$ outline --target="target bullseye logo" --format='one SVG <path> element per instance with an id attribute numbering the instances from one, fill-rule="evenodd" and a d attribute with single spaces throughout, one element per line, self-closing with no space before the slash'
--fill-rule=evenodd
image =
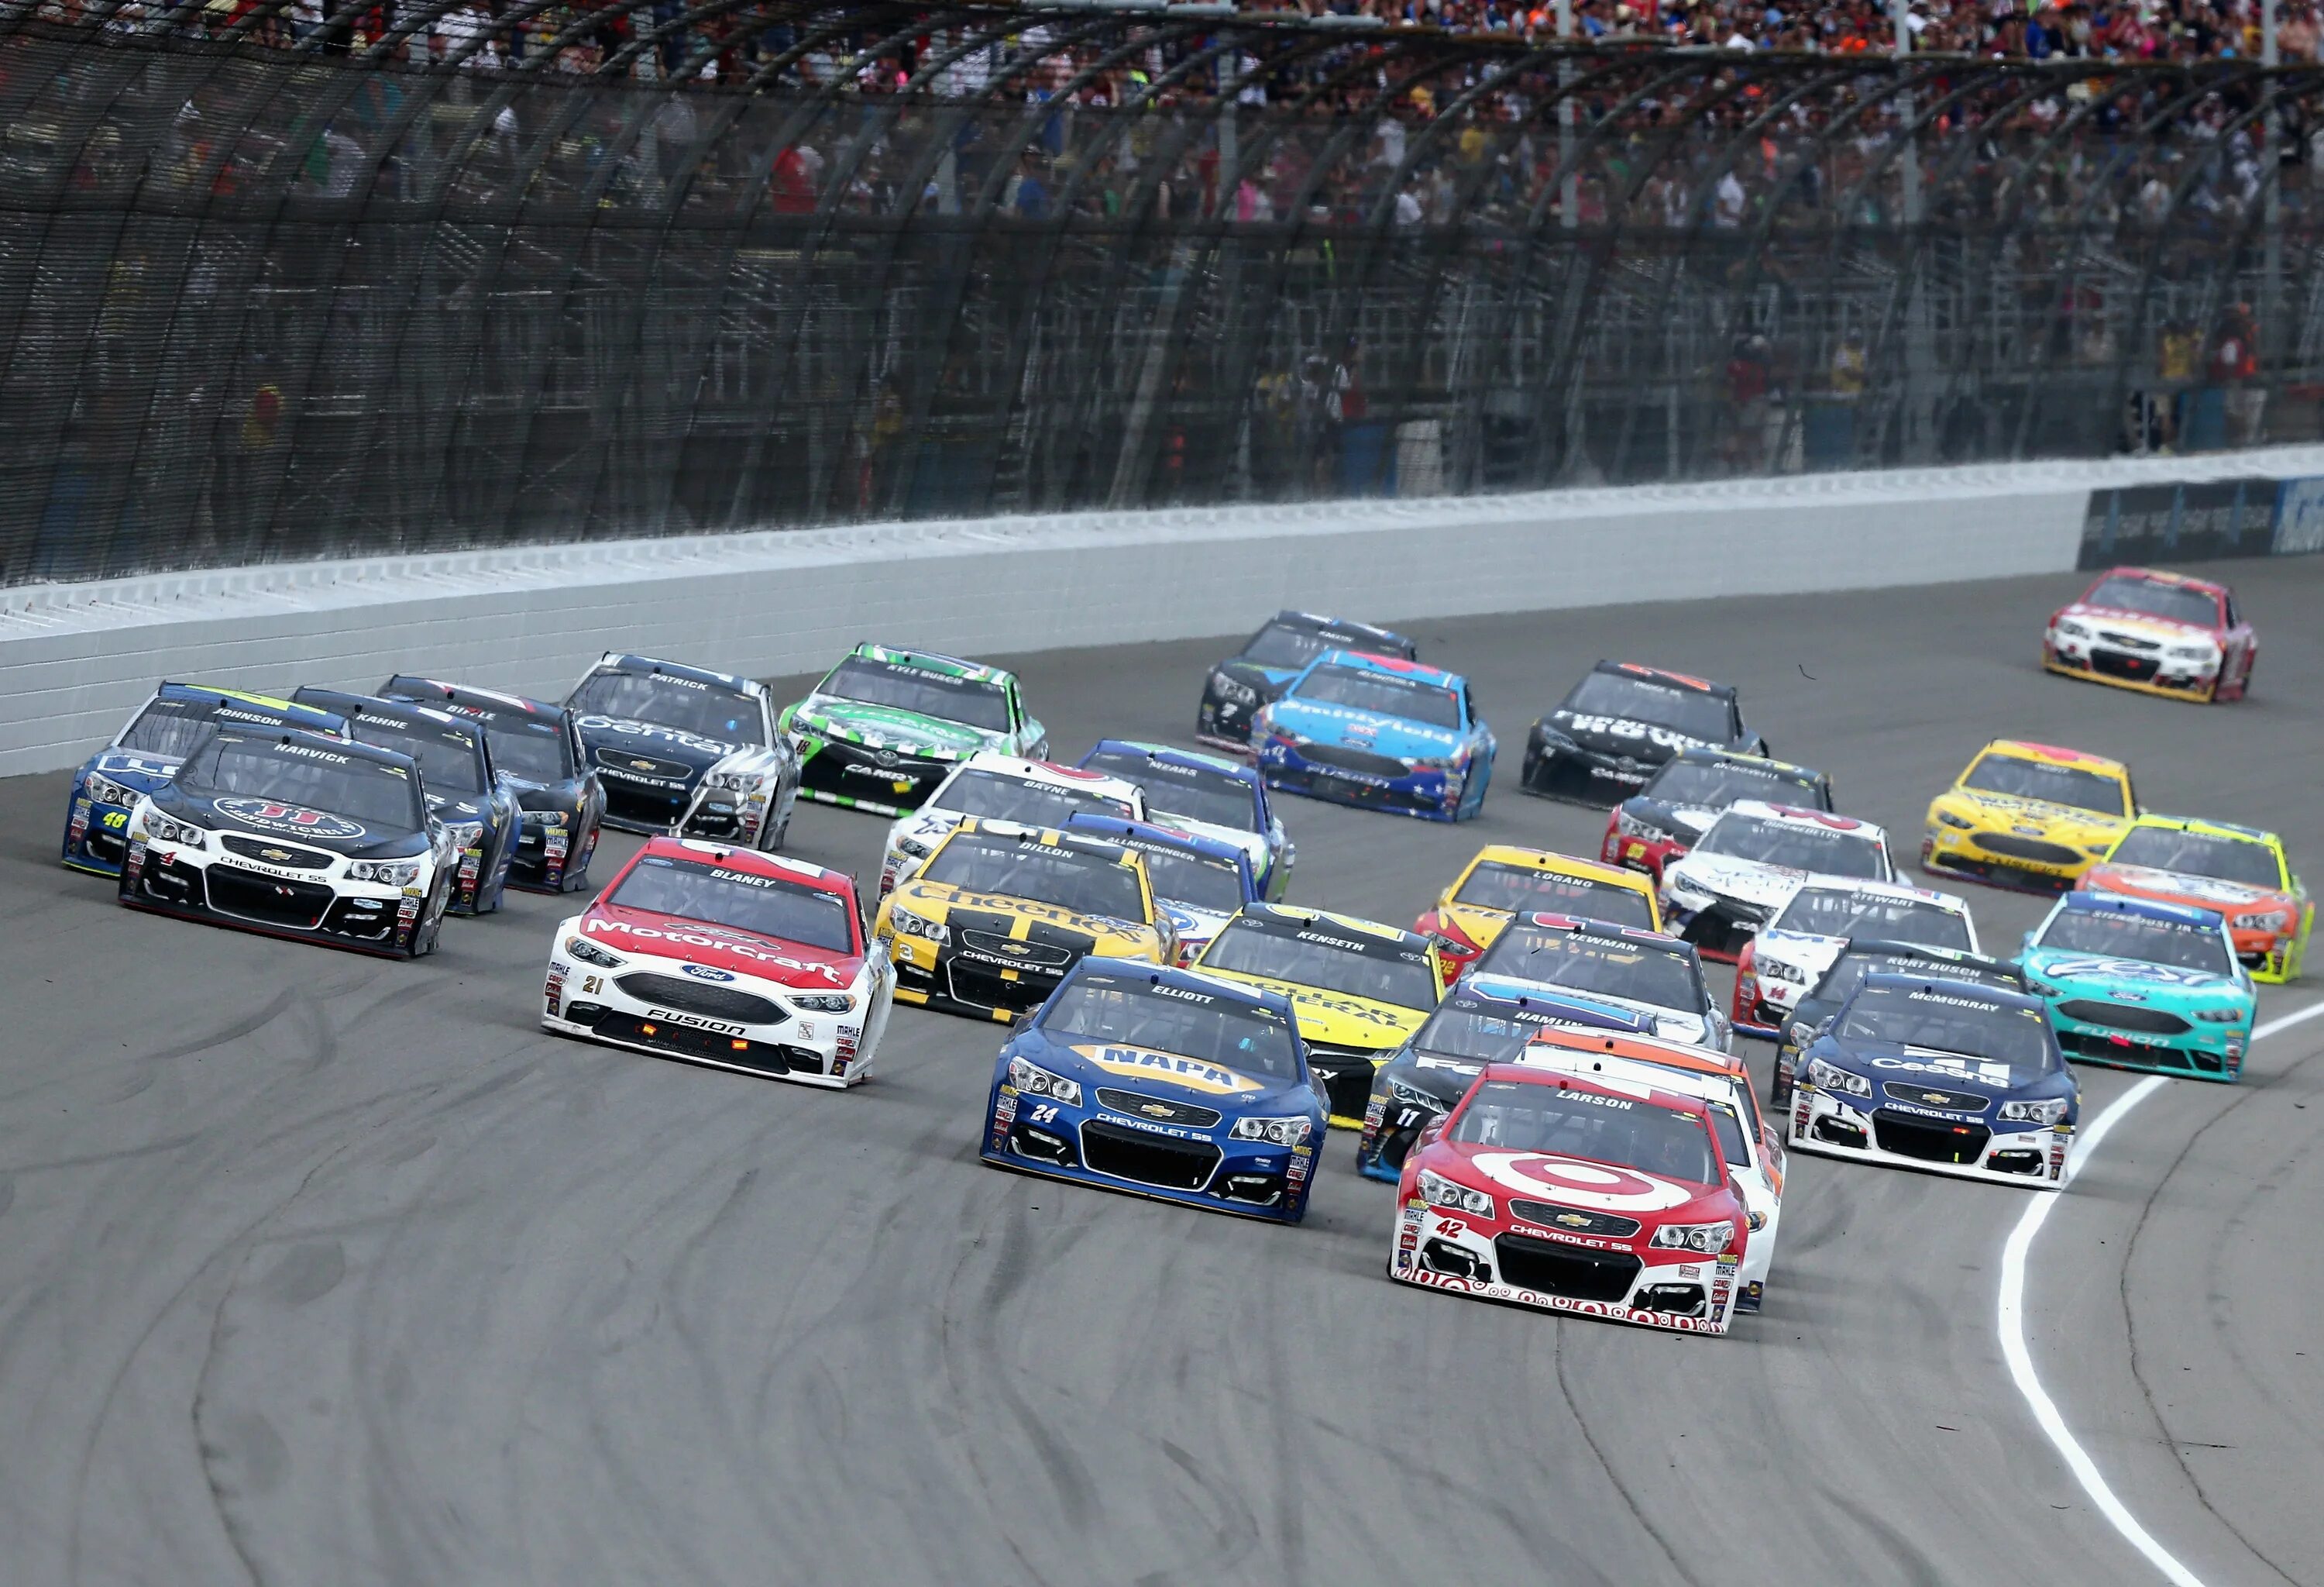
<path id="1" fill-rule="evenodd" d="M 1563 1204 L 1632 1213 L 1678 1206 L 1699 1193 L 1674 1183 L 1653 1178 L 1627 1168 L 1536 1153 L 1491 1151 L 1476 1153 L 1470 1160 L 1480 1172 L 1507 1189 L 1529 1195 L 1543 1196 Z"/>

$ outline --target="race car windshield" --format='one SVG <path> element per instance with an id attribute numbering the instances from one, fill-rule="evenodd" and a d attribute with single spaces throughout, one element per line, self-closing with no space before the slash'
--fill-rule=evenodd
<path id="1" fill-rule="evenodd" d="M 1647 1102 L 1533 1083 L 1486 1081 L 1471 1094 L 1448 1133 L 1452 1140 L 1477 1146 L 1573 1158 L 1702 1185 L 1718 1184 L 1725 1177 L 1711 1137 L 1700 1116 Z"/>
<path id="2" fill-rule="evenodd" d="M 1679 950 L 1563 928 L 1534 927 L 1521 919 L 1497 940 L 1479 962 L 1474 973 L 1499 974 L 1586 993 L 1597 993 L 1692 1014 L 1700 1014 L 1706 1001 L 1697 964 L 1690 955 Z"/>
<path id="3" fill-rule="evenodd" d="M 1896 1046 L 1916 1053 L 1967 1060 L 1969 1071 L 1962 1076 L 1997 1084 L 2021 1084 L 2058 1070 L 2044 1012 L 2037 1009 L 2006 1007 L 1939 986 L 1932 988 L 1869 988 L 1857 993 L 1840 1018 L 1837 1034 L 1842 1038 Z"/>
<path id="4" fill-rule="evenodd" d="M 1143 787 L 1148 809 L 1152 814 L 1239 831 L 1260 831 L 1257 800 L 1250 783 L 1230 773 L 1204 768 L 1158 763 L 1141 752 L 1094 751 L 1083 763 L 1084 769 L 1123 779 Z"/>
<path id="5" fill-rule="evenodd" d="M 997 835 L 964 832 L 949 839 L 921 872 L 921 880 L 959 887 L 966 890 L 1049 904 L 1076 913 L 1142 925 L 1149 920 L 1135 872 L 1109 854 L 1019 840 Z"/>
<path id="6" fill-rule="evenodd" d="M 943 721 L 955 722 L 998 734 L 1010 726 L 1007 689 L 993 679 L 954 677 L 928 669 L 862 657 L 845 659 L 817 687 L 817 694 L 858 703 L 884 706 Z"/>
<path id="7" fill-rule="evenodd" d="M 565 731 L 556 724 L 528 719 L 484 717 L 488 745 L 494 766 L 527 781 L 548 785 L 567 780 L 576 774 Z"/>
<path id="8" fill-rule="evenodd" d="M 1879 842 L 1866 829 L 1840 829 L 1812 821 L 1786 821 L 1729 810 L 1720 817 L 1694 848 L 1697 853 L 1725 856 L 1821 874 L 1883 881 L 1887 875 Z"/>
<path id="9" fill-rule="evenodd" d="M 1437 1003 L 1438 982 L 1424 951 L 1394 940 L 1356 937 L 1325 920 L 1308 926 L 1244 916 L 1231 921 L 1201 958 L 1203 969 L 1237 973 L 1416 1010 L 1432 1010 Z"/>
<path id="10" fill-rule="evenodd" d="M 2087 954 L 2149 962 L 2222 976 L 2229 974 L 2227 947 L 2214 926 L 2135 914 L 2070 909 L 2057 914 L 2036 946 Z"/>
<path id="11" fill-rule="evenodd" d="M 176 777 L 176 785 L 187 794 L 202 798 L 237 796 L 343 817 L 374 831 L 413 833 L 425 826 L 418 789 L 403 769 L 357 757 L 293 745 L 220 737 L 198 746 Z"/>
<path id="12" fill-rule="evenodd" d="M 1411 660 L 1413 653 L 1409 644 L 1397 645 L 1379 636 L 1332 633 L 1277 621 L 1262 629 L 1245 647 L 1238 659 L 1267 669 L 1296 670 L 1302 668 L 1328 648 L 1360 648 L 1374 653 L 1389 654 Z"/>
<path id="13" fill-rule="evenodd" d="M 1812 990 L 1811 999 L 1829 1006 L 1836 1006 L 1852 993 L 1868 974 L 1887 973 L 1932 976 L 1998 990 L 2024 991 L 2023 980 L 2014 973 L 1938 960 L 1931 960 L 1894 953 L 1844 952 Z"/>
<path id="14" fill-rule="evenodd" d="M 356 713 L 350 724 L 357 742 L 408 755 L 419 763 L 427 791 L 439 795 L 475 795 L 485 791 L 482 759 L 477 755 L 475 739 L 467 730 L 442 728 L 429 724 L 410 724 L 365 713 Z"/>
<path id="15" fill-rule="evenodd" d="M 2110 577 L 2100 582 L 2083 600 L 2087 605 L 2142 614 L 2204 628 L 2217 627 L 2219 614 L 2216 597 L 2203 590 L 2144 578 Z"/>
<path id="16" fill-rule="evenodd" d="M 1569 695 L 1560 708 L 1570 713 L 1639 722 L 1665 728 L 1691 739 L 1723 745 L 1736 737 L 1730 706 L 1727 698 L 1625 674 L 1592 671 Z"/>
<path id="17" fill-rule="evenodd" d="M 170 759 L 182 759 L 213 721 L 217 704 L 206 700 L 157 698 L 151 701 L 121 736 L 115 748 Z"/>
<path id="18" fill-rule="evenodd" d="M 1472 997 L 1456 996 L 1439 1005 L 1411 1040 L 1415 1050 L 1440 1056 L 1491 1062 L 1518 1061 L 1533 1034 L 1554 1022 L 1541 1015 Z"/>
<path id="19" fill-rule="evenodd" d="M 1811 778 L 1771 768 L 1748 768 L 1729 763 L 1675 760 L 1666 762 L 1642 788 L 1640 796 L 1683 807 L 1722 810 L 1738 799 L 1748 798 L 1814 807 L 1823 804 L 1817 783 Z"/>
<path id="20" fill-rule="evenodd" d="M 843 896 L 779 878 L 720 868 L 706 863 L 650 854 L 641 859 L 608 900 L 613 906 L 674 916 L 841 955 L 854 952 L 853 912 Z"/>
<path id="21" fill-rule="evenodd" d="M 691 679 L 660 674 L 599 673 L 586 680 L 570 702 L 576 713 L 600 715 L 676 730 L 715 742 L 741 746 L 764 746 L 762 715 L 755 699 L 740 692 Z"/>
<path id="22" fill-rule="evenodd" d="M 2129 814 L 2123 786 L 2111 777 L 2084 770 L 2024 759 L 2017 756 L 1989 752 L 1980 756 L 1960 780 L 1962 788 L 2116 816 Z"/>
<path id="23" fill-rule="evenodd" d="M 929 801 L 932 807 L 950 813 L 1046 827 L 1061 827 L 1077 810 L 1129 817 L 1137 814 L 1128 802 L 1108 795 L 1033 782 L 991 770 L 963 769 Z"/>
<path id="24" fill-rule="evenodd" d="M 1309 672 L 1294 691 L 1294 697 L 1305 701 L 1341 706 L 1360 711 L 1443 727 L 1458 727 L 1462 722 L 1457 694 L 1443 686 L 1416 679 L 1341 666 L 1325 666 Z"/>
<path id="25" fill-rule="evenodd" d="M 1508 913 L 1523 910 L 1558 913 L 1651 929 L 1655 926 L 1648 897 L 1641 890 L 1600 879 L 1547 872 L 1497 862 L 1479 863 L 1455 894 L 1455 903 Z"/>
<path id="26" fill-rule="evenodd" d="M 1185 850 L 1140 844 L 1135 845 L 1145 859 L 1154 896 L 1210 913 L 1231 914 L 1246 901 L 1238 867 L 1230 860 Z"/>
<path id="27" fill-rule="evenodd" d="M 1750 1160 L 1744 1126 L 1732 1103 L 1713 1100 L 1706 1103 L 1726 1163 L 1732 1167 L 1748 1167 Z"/>
<path id="28" fill-rule="evenodd" d="M 2257 840 L 2150 826 L 2137 826 L 2127 833 L 2106 862 L 2228 881 L 2265 890 L 2280 889 L 2283 884 L 2275 853 L 2269 845 Z"/>
<path id="29" fill-rule="evenodd" d="M 1857 892 L 1847 889 L 1809 887 L 1801 889 L 1774 923 L 1774 929 L 1833 937 L 1866 937 L 1969 951 L 1972 948 L 1966 915 L 1932 900 Z"/>
<path id="30" fill-rule="evenodd" d="M 1299 1078 L 1299 1066 L 1292 1032 L 1280 1015 L 1239 999 L 1120 976 L 1089 973 L 1078 977 L 1061 992 L 1039 1024 L 1042 1033 L 1053 1042 L 1133 1047 L 1192 1058 L 1254 1077 L 1286 1083 Z"/>

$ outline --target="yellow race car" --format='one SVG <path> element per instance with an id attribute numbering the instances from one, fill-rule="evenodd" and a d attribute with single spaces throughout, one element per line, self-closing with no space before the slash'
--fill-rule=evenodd
<path id="1" fill-rule="evenodd" d="M 1292 1001 L 1311 1072 L 1326 1094 L 1331 1125 L 1351 1129 L 1361 1127 L 1376 1069 L 1415 1032 L 1439 1001 L 1443 983 L 1436 948 L 1426 937 L 1388 925 L 1299 906 L 1250 902 L 1228 920 L 1191 968 L 1280 992 Z"/>
<path id="2" fill-rule="evenodd" d="M 2083 889 L 2217 910 L 2224 918 L 2239 960 L 2255 980 L 2283 984 L 2299 977 L 2315 916 L 2315 904 L 2291 866 L 2281 838 L 2275 834 L 2226 823 L 2143 814 L 2083 879 Z"/>
<path id="3" fill-rule="evenodd" d="M 1968 876 L 1998 884 L 2046 890 L 2071 888 L 2107 852 L 2138 815 L 2128 769 L 2119 761 L 2070 749 L 2020 741 L 1997 740 L 1984 746 L 1954 784 L 1930 805 L 1921 857 L 1923 871 Z"/>
<path id="4" fill-rule="evenodd" d="M 1546 912 L 1662 931 L 1664 927 L 1652 877 L 1638 872 L 1551 852 L 1493 844 L 1482 848 L 1415 925 L 1414 930 L 1430 940 L 1438 953 L 1443 982 L 1449 986 L 1490 946 L 1517 912 Z"/>
<path id="5" fill-rule="evenodd" d="M 896 1001 L 1006 1022 L 1041 1003 L 1085 955 L 1168 964 L 1177 956 L 1175 933 L 1155 900 L 1141 855 L 1119 844 L 1058 831 L 970 817 L 946 835 L 911 879 L 898 885 L 881 904 L 872 932 L 897 968 Z"/>

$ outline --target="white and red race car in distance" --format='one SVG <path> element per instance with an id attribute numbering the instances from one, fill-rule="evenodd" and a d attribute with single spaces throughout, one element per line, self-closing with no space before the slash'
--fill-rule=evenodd
<path id="1" fill-rule="evenodd" d="M 1707 958 L 1730 960 L 1789 898 L 1800 881 L 1812 875 L 1894 881 L 1896 874 L 1885 830 L 1877 825 L 1826 812 L 1755 800 L 1738 800 L 1720 815 L 1686 854 L 1664 868 L 1660 895 L 1665 930 L 1683 937 Z"/>
<path id="2" fill-rule="evenodd" d="M 1799 1003 L 1855 938 L 1905 942 L 1974 954 L 1982 954 L 1968 901 L 1958 895 L 1897 883 L 1829 877 L 1802 878 L 1771 919 L 1740 951 L 1731 1012 L 1736 1030 L 1773 1039 Z"/>
<path id="3" fill-rule="evenodd" d="M 879 889 L 880 899 L 917 872 L 939 843 L 966 817 L 1010 822 L 1035 829 L 1061 829 L 1079 811 L 1142 820 L 1148 816 L 1143 788 L 1129 780 L 1073 766 L 982 751 L 954 767 L 917 810 L 893 822 L 887 835 Z"/>
<path id="4" fill-rule="evenodd" d="M 2160 569 L 2124 567 L 2107 570 L 2077 600 L 2053 613 L 2043 633 L 2043 656 L 2044 669 L 2118 687 L 2197 701 L 2227 701 L 2245 697 L 2255 660 L 2257 637 L 2228 586 Z"/>
<path id="5" fill-rule="evenodd" d="M 886 955 L 871 950 L 853 878 L 802 861 L 696 840 L 657 836 L 649 840 L 587 909 L 558 927 L 548 963 L 542 1024 L 552 1031 L 738 1072 L 835 1088 L 856 1084 L 869 1075 L 892 1005 L 893 969 Z"/>
<path id="6" fill-rule="evenodd" d="M 1611 1075 L 1584 1078 L 1520 1065 L 1499 1064 L 1485 1067 L 1453 1112 L 1423 1132 L 1403 1167 L 1388 1268 L 1397 1281 L 1560 1312 L 1592 1315 L 1684 1332 L 1724 1334 L 1729 1326 L 1748 1241 L 1748 1213 L 1729 1177 L 1708 1106 L 1700 1097 Z"/>

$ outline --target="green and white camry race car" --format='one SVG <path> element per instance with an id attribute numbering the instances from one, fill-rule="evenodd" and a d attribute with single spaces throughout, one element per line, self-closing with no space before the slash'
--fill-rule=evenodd
<path id="1" fill-rule="evenodd" d="M 807 697 L 783 710 L 778 724 L 801 760 L 803 797 L 895 817 L 916 810 L 957 763 L 983 750 L 1038 760 L 1048 755 L 1046 728 L 1025 711 L 1017 677 L 1009 671 L 948 656 L 861 643 L 821 680 Z"/>

